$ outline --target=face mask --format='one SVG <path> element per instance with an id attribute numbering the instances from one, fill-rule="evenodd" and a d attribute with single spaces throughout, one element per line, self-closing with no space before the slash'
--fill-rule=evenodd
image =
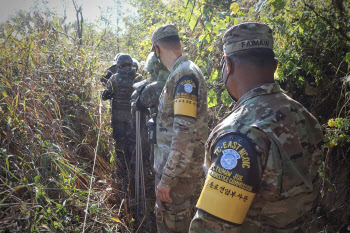
<path id="1" fill-rule="evenodd" d="M 227 85 L 228 79 L 230 74 L 233 69 L 232 68 L 232 64 L 230 59 L 230 64 L 231 70 L 230 68 L 230 73 L 227 74 L 226 79 L 225 78 L 224 73 L 226 65 L 226 61 L 223 55 L 221 62 L 221 66 L 222 76 L 223 82 L 228 93 L 232 99 L 236 102 L 237 102 L 237 100 L 229 91 L 227 87 Z"/>
<path id="2" fill-rule="evenodd" d="M 154 52 L 155 56 L 158 60 L 160 66 L 159 69 L 166 68 L 162 63 L 160 57 L 160 49 L 158 45 L 154 45 L 158 48 L 159 55 L 157 55 L 156 50 Z"/>

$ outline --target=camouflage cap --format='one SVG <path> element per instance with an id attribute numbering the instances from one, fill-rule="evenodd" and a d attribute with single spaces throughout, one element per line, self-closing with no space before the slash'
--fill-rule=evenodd
<path id="1" fill-rule="evenodd" d="M 259 48 L 264 48 L 273 49 L 273 40 L 272 29 L 268 25 L 259 23 L 250 22 L 248 23 L 244 23 L 236 25 L 228 29 L 225 33 L 223 37 L 223 43 L 224 43 L 223 47 L 224 55 L 228 55 L 234 52 L 250 49 Z"/>
<path id="2" fill-rule="evenodd" d="M 173 36 L 178 36 L 178 29 L 174 26 L 176 25 L 170 24 L 166 24 L 156 29 L 153 33 L 151 39 L 152 43 L 156 43 L 155 42 L 166 37 Z"/>

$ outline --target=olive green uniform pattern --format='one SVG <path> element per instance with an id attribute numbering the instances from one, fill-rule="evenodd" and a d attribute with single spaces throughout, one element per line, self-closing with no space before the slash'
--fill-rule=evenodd
<path id="1" fill-rule="evenodd" d="M 213 146 L 222 135 L 228 132 L 242 133 L 251 139 L 258 155 L 259 171 L 261 179 L 261 184 L 245 219 L 240 227 L 225 223 L 198 210 L 191 224 L 190 232 L 264 232 L 268 233 L 303 232 L 299 227 L 304 216 L 310 210 L 318 189 L 318 183 L 316 177 L 320 158 L 323 154 L 322 146 L 323 138 L 321 127 L 315 118 L 300 104 L 283 93 L 277 83 L 273 83 L 260 86 L 248 92 L 239 99 L 231 113 L 216 126 L 210 135 L 206 143 L 205 162 L 207 169 L 212 164 Z"/>
<path id="2" fill-rule="evenodd" d="M 150 114 L 152 115 L 158 111 L 159 99 L 159 97 L 163 89 L 167 79 L 170 73 L 171 72 L 163 70 L 159 73 L 157 81 L 151 83 L 146 86 L 142 92 L 141 91 L 140 98 L 141 102 L 145 107 L 150 109 Z"/>
<path id="3" fill-rule="evenodd" d="M 199 177 L 203 176 L 204 145 L 208 135 L 207 102 L 207 93 L 205 81 L 203 75 L 198 67 L 185 56 L 181 56 L 174 62 L 174 67 L 168 78 L 160 96 L 159 101 L 158 113 L 156 123 L 156 131 L 157 143 L 154 150 L 154 168 L 157 175 L 161 178 L 160 182 L 163 186 L 171 188 L 170 194 L 174 197 L 182 195 L 183 190 L 178 188 L 185 179 L 188 182 L 198 182 Z M 197 115 L 196 119 L 185 116 L 174 116 L 174 94 L 177 83 L 182 77 L 188 75 L 192 75 L 198 82 L 198 92 Z M 190 213 L 190 198 L 193 194 L 191 183 L 190 195 L 184 197 L 183 204 L 174 204 L 159 205 L 160 202 L 158 198 L 155 208 L 157 219 L 161 218 L 164 220 L 156 223 L 160 224 L 164 222 L 168 223 L 173 222 L 167 226 L 167 232 L 188 232 Z M 169 226 L 175 227 L 179 224 L 183 224 L 183 228 L 175 229 Z M 164 226 L 158 225 L 158 229 L 164 229 Z M 182 223 L 178 223 L 181 217 Z M 174 212 L 175 206 L 177 210 Z"/>
<path id="4" fill-rule="evenodd" d="M 144 107 L 149 108 L 151 116 L 158 111 L 159 98 L 166 81 L 170 73 L 166 68 L 161 65 L 156 57 L 152 51 L 148 57 L 146 63 L 147 71 L 151 74 L 150 78 L 137 83 L 133 86 L 135 90 L 131 97 L 131 105 L 133 117 L 136 110 L 136 101 L 139 96 L 141 101 L 141 102 Z M 156 67 L 156 63 L 160 67 L 162 67 L 162 69 Z"/>
<path id="5" fill-rule="evenodd" d="M 164 233 L 167 232 L 188 232 L 189 227 L 191 220 L 191 215 L 189 210 L 190 206 L 190 200 L 193 194 L 193 179 L 183 178 L 179 178 L 177 184 L 171 189 L 170 196 L 173 202 L 171 204 L 169 203 L 161 202 L 157 197 L 156 202 L 157 209 L 155 209 L 156 213 L 156 217 L 158 232 Z M 161 177 L 159 174 L 156 174 L 155 179 L 155 188 L 159 184 Z"/>

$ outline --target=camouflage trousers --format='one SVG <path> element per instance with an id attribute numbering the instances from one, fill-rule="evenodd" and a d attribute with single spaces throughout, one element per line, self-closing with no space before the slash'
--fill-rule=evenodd
<path id="1" fill-rule="evenodd" d="M 113 138 L 115 139 L 116 143 L 116 149 L 123 151 L 127 154 L 131 154 L 135 146 L 135 134 L 134 129 L 132 129 L 130 121 L 125 121 L 112 119 Z"/>
<path id="2" fill-rule="evenodd" d="M 155 213 L 156 213 L 157 229 L 158 233 L 186 233 L 188 232 L 191 220 L 191 216 L 190 201 L 193 194 L 193 179 L 179 178 L 177 185 L 171 189 L 170 193 L 170 197 L 172 198 L 173 203 L 167 203 L 160 201 L 156 196 Z M 155 174 L 155 190 L 162 176 L 159 174 Z"/>
<path id="3" fill-rule="evenodd" d="M 127 121 L 123 119 L 118 119 L 117 116 L 124 116 L 121 114 L 116 116 L 117 111 L 113 116 L 111 124 L 113 131 L 113 137 L 115 141 L 115 149 L 117 158 L 120 162 L 120 170 L 122 171 L 123 177 L 127 177 L 131 178 L 131 175 L 134 174 L 135 156 L 134 152 L 136 143 L 135 142 L 135 134 L 133 129 L 132 129 L 130 121 Z"/>
<path id="4" fill-rule="evenodd" d="M 210 233 L 214 232 L 227 233 L 238 233 L 241 231 L 238 227 L 231 224 L 220 221 L 218 219 L 211 216 L 199 210 L 197 210 L 197 212 L 194 217 L 191 223 L 189 233 Z M 251 231 L 254 232 L 258 232 L 256 231 Z"/>

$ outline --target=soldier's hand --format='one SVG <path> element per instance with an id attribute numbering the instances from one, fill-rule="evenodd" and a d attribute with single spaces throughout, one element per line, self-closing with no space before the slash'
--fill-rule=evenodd
<path id="1" fill-rule="evenodd" d="M 136 106 L 137 110 L 141 111 L 142 112 L 147 112 L 148 109 L 144 106 L 141 100 L 140 96 L 138 96 L 136 102 Z"/>
<path id="2" fill-rule="evenodd" d="M 104 101 L 108 99 L 112 99 L 111 98 L 113 94 L 114 93 L 108 93 L 108 91 L 106 90 L 102 91 L 104 92 L 100 92 L 102 97 L 102 101 L 103 99 Z"/>
<path id="3" fill-rule="evenodd" d="M 172 199 L 170 197 L 170 189 L 172 189 L 167 187 L 159 185 L 157 187 L 157 196 L 161 201 L 165 202 L 172 203 Z"/>

